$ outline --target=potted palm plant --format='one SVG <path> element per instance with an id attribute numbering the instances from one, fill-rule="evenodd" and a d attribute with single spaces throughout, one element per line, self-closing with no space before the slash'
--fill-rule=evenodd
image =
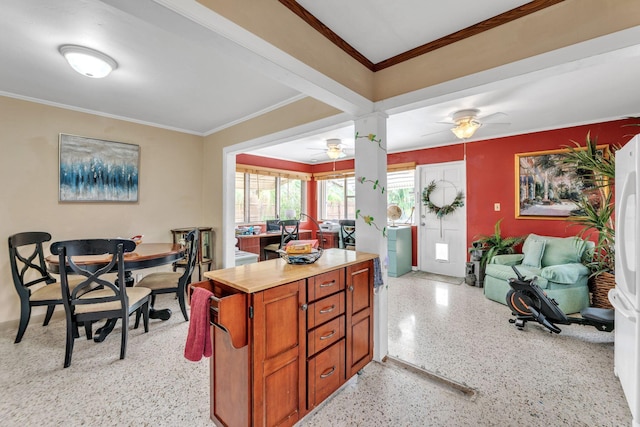
<path id="1" fill-rule="evenodd" d="M 597 138 L 593 138 L 587 133 L 584 147 L 572 140 L 573 145 L 565 146 L 568 151 L 561 162 L 574 170 L 582 179 L 584 185 L 582 195 L 576 203 L 578 207 L 571 214 L 569 221 L 574 225 L 582 226 L 580 237 L 594 241 L 595 246 L 589 259 L 585 259 L 584 263 L 591 270 L 591 278 L 592 306 L 601 307 L 611 307 L 607 297 L 608 290 L 615 286 L 615 249 L 614 244 L 615 238 L 613 189 L 615 177 L 615 152 L 620 145 L 612 145 L 608 147 L 598 147 Z"/>
<path id="2" fill-rule="evenodd" d="M 502 254 L 510 254 L 515 253 L 515 248 L 524 241 L 525 237 L 520 236 L 510 237 L 503 237 L 501 234 L 501 229 L 500 225 L 502 218 L 496 222 L 494 229 L 494 233 L 490 235 L 480 235 L 475 238 L 469 251 L 473 255 L 475 254 L 480 255 L 480 271 L 483 273 L 487 264 L 489 263 L 494 256 Z"/>

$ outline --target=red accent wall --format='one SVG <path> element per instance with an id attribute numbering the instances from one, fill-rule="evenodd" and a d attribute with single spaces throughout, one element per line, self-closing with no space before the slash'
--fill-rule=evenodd
<path id="1" fill-rule="evenodd" d="M 580 227 L 571 225 L 566 220 L 524 219 L 515 219 L 516 203 L 515 153 L 522 153 L 558 149 L 570 145 L 575 141 L 583 145 L 588 132 L 601 144 L 626 144 L 636 132 L 640 132 L 640 128 L 622 126 L 631 123 L 630 119 L 610 122 L 579 126 L 470 143 L 467 144 L 467 186 L 466 193 L 467 217 L 467 240 L 469 244 L 478 234 L 491 234 L 497 221 L 502 218 L 501 229 L 503 236 L 525 235 L 531 233 L 555 236 L 566 236 L 575 235 L 580 231 Z M 500 203 L 502 209 L 498 212 L 494 211 L 494 203 Z"/>
<path id="2" fill-rule="evenodd" d="M 577 234 L 581 228 L 572 226 L 565 220 L 523 219 L 515 219 L 515 154 L 563 148 L 575 141 L 583 145 L 588 132 L 602 144 L 626 144 L 636 133 L 640 133 L 640 127 L 623 126 L 638 122 L 637 118 L 613 121 L 467 143 L 389 154 L 387 163 L 392 164 L 414 162 L 418 165 L 464 160 L 466 153 L 467 177 L 467 187 L 465 197 L 467 212 L 467 241 L 469 245 L 477 235 L 493 233 L 495 223 L 502 218 L 501 229 L 503 236 L 525 235 L 531 233 L 556 236 L 568 236 Z M 242 154 L 237 157 L 238 163 L 306 172 L 322 172 L 354 169 L 354 160 L 348 160 L 312 165 Z M 317 195 L 315 181 L 310 181 L 307 188 L 308 213 L 315 218 L 317 209 Z M 417 229 L 414 225 L 412 229 L 413 241 L 413 266 L 417 265 Z M 500 203 L 502 209 L 498 212 L 494 211 L 494 203 Z"/>

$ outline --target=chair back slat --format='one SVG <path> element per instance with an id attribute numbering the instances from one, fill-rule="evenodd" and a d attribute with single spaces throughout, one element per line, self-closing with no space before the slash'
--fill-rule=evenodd
<path id="1" fill-rule="evenodd" d="M 51 245 L 51 251 L 58 254 L 60 266 L 66 266 L 60 272 L 63 301 L 73 314 L 76 307 L 82 305 L 120 301 L 123 312 L 128 309 L 128 299 L 123 287 L 125 282 L 124 253 L 135 249 L 135 242 L 127 239 L 87 239 L 56 242 Z M 86 256 L 88 255 L 111 255 L 107 264 L 102 266 L 97 269 L 84 266 L 74 261 L 72 257 L 77 256 Z M 68 277 L 70 273 L 86 278 L 71 291 L 68 284 Z M 91 292 L 97 288 L 109 289 L 114 293 L 110 295 L 102 295 L 91 299 Z M 118 284 L 103 277 L 103 276 L 117 270 Z"/>
<path id="2" fill-rule="evenodd" d="M 299 240 L 299 220 L 295 219 L 290 220 L 283 220 L 279 221 L 280 226 L 282 231 L 281 236 L 280 248 L 285 247 L 288 242 L 295 240 Z"/>
<path id="3" fill-rule="evenodd" d="M 351 246 L 355 246 L 356 237 L 355 236 L 355 220 L 339 220 L 340 228 L 340 235 L 342 240 L 345 247 L 348 245 Z"/>
<path id="4" fill-rule="evenodd" d="M 198 234 L 197 229 L 193 229 L 185 237 L 187 249 L 187 263 L 185 267 L 185 271 L 183 275 L 179 278 L 179 287 L 184 287 L 191 283 L 191 278 L 197 262 L 198 261 L 197 256 L 199 244 Z"/>
<path id="5" fill-rule="evenodd" d="M 15 286 L 19 293 L 28 292 L 27 288 L 43 282 L 50 284 L 56 281 L 47 271 L 43 250 L 43 243 L 51 240 L 51 234 L 44 232 L 25 232 L 13 235 L 8 238 L 9 256 L 13 280 Z"/>

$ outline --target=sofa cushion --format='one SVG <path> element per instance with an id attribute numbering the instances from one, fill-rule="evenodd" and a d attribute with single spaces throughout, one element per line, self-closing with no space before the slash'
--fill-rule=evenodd
<path id="1" fill-rule="evenodd" d="M 536 268 L 541 268 L 541 262 L 544 252 L 546 244 L 545 240 L 532 240 L 529 244 L 527 250 L 528 251 L 524 253 L 524 257 L 522 261 L 523 265 Z"/>
<path id="2" fill-rule="evenodd" d="M 491 264 L 514 265 L 520 264 L 524 256 L 523 254 L 503 254 L 499 255 L 494 255 L 489 262 Z"/>
<path id="3" fill-rule="evenodd" d="M 574 284 L 579 282 L 589 275 L 589 269 L 581 263 L 572 263 L 570 264 L 566 264 L 554 266 L 549 266 L 542 269 L 540 273 L 541 277 L 560 284 Z"/>
<path id="4" fill-rule="evenodd" d="M 510 265 L 496 264 L 488 264 L 486 268 L 486 273 L 485 277 L 489 276 L 506 281 L 507 283 L 510 278 L 515 278 L 517 277 L 514 271 Z M 548 281 L 544 278 L 540 277 L 541 270 L 536 268 L 522 265 L 517 265 L 516 267 L 520 273 L 522 275 L 526 278 L 538 277 L 536 283 L 543 289 L 547 288 Z"/>
<path id="5" fill-rule="evenodd" d="M 530 234 L 525 241 L 523 245 L 523 253 L 529 252 L 529 247 L 533 242 L 541 240 L 545 241 L 545 246 L 543 255 L 541 261 L 541 266 L 546 267 L 552 265 L 575 263 L 580 263 L 582 255 L 587 246 L 584 241 L 578 237 L 570 237 L 562 238 L 558 237 L 542 236 Z"/>

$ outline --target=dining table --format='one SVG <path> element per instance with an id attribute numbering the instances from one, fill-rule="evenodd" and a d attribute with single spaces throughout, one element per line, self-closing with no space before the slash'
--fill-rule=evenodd
<path id="1" fill-rule="evenodd" d="M 125 286 L 133 286 L 135 281 L 131 271 L 156 267 L 173 263 L 185 257 L 186 249 L 184 245 L 169 243 L 139 243 L 133 252 L 124 253 L 125 281 Z M 98 255 L 74 256 L 73 260 L 77 265 L 92 271 L 96 271 L 110 262 L 111 258 L 110 254 Z M 102 342 L 115 326 L 117 319 L 108 319 L 105 325 L 96 330 L 95 342 Z M 60 266 L 58 254 L 51 254 L 45 258 L 48 270 L 54 274 L 60 274 Z M 167 320 L 171 317 L 171 309 L 156 309 L 150 307 L 149 318 Z M 67 272 L 72 273 L 71 269 L 67 266 Z"/>

